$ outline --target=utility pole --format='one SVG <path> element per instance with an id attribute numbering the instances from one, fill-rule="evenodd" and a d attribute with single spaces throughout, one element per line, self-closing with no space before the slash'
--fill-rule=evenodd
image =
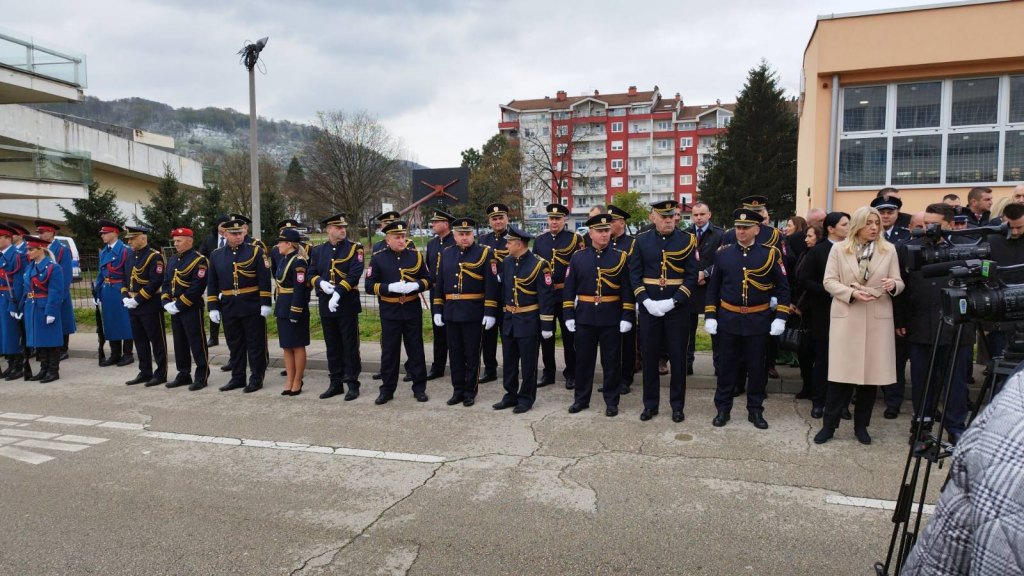
<path id="1" fill-rule="evenodd" d="M 254 72 L 259 60 L 259 55 L 267 43 L 269 37 L 265 37 L 254 43 L 247 43 L 238 54 L 242 56 L 242 63 L 248 69 L 249 91 L 250 125 L 249 138 L 250 144 L 251 194 L 251 203 L 252 237 L 257 238 L 261 236 L 260 197 L 258 166 L 257 123 L 255 95 L 255 77 Z"/>

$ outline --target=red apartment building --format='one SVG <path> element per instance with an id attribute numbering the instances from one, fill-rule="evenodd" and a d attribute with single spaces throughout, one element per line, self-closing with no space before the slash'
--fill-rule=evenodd
<path id="1" fill-rule="evenodd" d="M 548 202 L 558 201 L 556 190 L 561 191 L 561 201 L 575 215 L 585 215 L 593 205 L 609 203 L 613 195 L 629 191 L 641 192 L 644 201 L 650 203 L 670 199 L 691 203 L 699 194 L 698 183 L 705 156 L 712 152 L 717 137 L 729 125 L 735 105 L 718 103 L 700 106 L 685 106 L 678 93 L 672 98 L 663 98 L 657 86 L 651 91 L 639 91 L 633 85 L 624 93 L 568 96 L 565 91 L 558 91 L 555 98 L 516 100 L 500 106 L 502 117 L 498 129 L 508 137 L 518 139 L 524 154 L 523 187 L 527 219 L 543 218 L 543 208 Z"/>

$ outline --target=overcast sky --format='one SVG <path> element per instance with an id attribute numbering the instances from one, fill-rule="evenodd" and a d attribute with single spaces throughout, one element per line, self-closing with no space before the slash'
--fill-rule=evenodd
<path id="1" fill-rule="evenodd" d="M 243 1 L 37 0 L 5 3 L 3 29 L 44 44 L 86 54 L 88 61 L 88 94 L 104 99 L 139 96 L 179 107 L 215 106 L 248 111 L 247 77 L 235 54 L 247 39 L 271 38 L 263 56 L 267 74 L 257 76 L 257 105 L 260 116 L 303 122 L 314 122 L 318 110 L 366 110 L 377 116 L 405 145 L 409 158 L 431 167 L 458 166 L 462 149 L 480 146 L 498 130 L 499 105 L 514 99 L 554 96 L 559 89 L 575 95 L 597 89 L 603 93 L 624 92 L 631 84 L 648 91 L 656 84 L 667 98 L 679 92 L 687 105 L 734 101 L 748 71 L 764 57 L 776 70 L 788 94 L 797 95 L 803 51 L 819 15 L 930 3 L 919 0 L 791 0 L 782 3 L 753 0 L 683 1 L 420 0 L 410 1 L 247 0 Z"/>

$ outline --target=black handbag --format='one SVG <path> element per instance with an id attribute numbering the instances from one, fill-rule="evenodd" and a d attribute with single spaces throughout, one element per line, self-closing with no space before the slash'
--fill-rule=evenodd
<path id="1" fill-rule="evenodd" d="M 809 338 L 809 330 L 803 327 L 803 318 L 801 315 L 796 327 L 787 326 L 778 338 L 778 347 L 782 350 L 795 352 L 799 352 L 807 339 Z"/>

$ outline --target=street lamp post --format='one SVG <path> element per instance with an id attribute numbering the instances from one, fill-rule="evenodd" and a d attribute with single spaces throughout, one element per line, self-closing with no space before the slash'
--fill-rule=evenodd
<path id="1" fill-rule="evenodd" d="M 255 239 L 261 235 L 260 201 L 259 185 L 257 137 L 257 122 L 255 98 L 255 78 L 254 71 L 258 63 L 260 54 L 267 43 L 269 37 L 265 37 L 254 43 L 247 43 L 238 53 L 242 58 L 242 63 L 248 69 L 249 83 L 250 131 L 249 135 L 250 143 L 251 197 L 251 205 L 252 234 Z"/>

